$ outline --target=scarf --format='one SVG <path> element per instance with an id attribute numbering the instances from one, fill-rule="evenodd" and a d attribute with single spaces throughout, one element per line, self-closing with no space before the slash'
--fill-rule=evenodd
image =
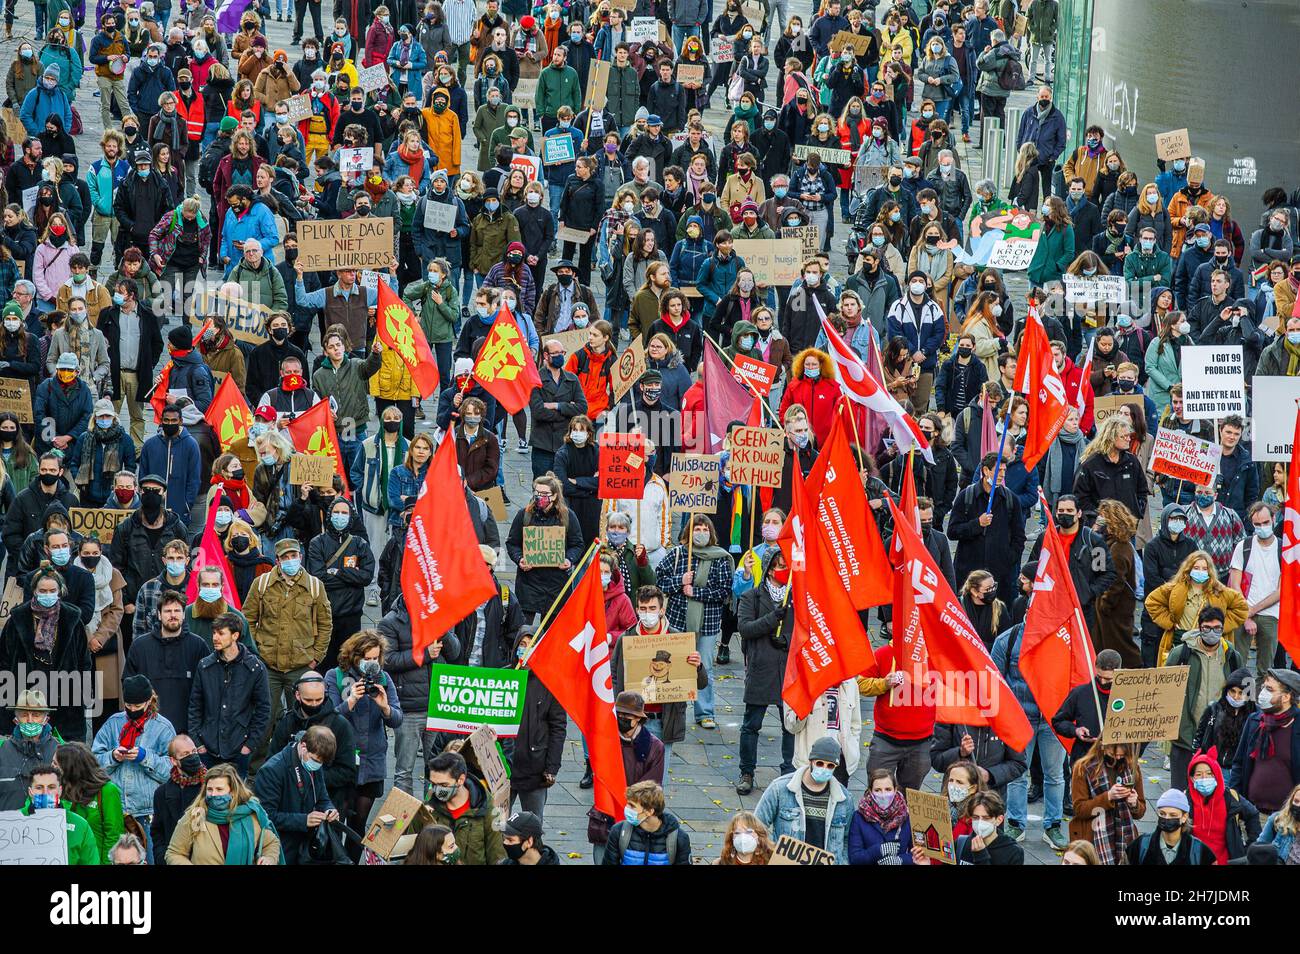
<path id="1" fill-rule="evenodd" d="M 211 825 L 229 825 L 229 836 L 225 854 L 225 864 L 248 866 L 254 864 L 259 846 L 255 838 L 254 816 L 264 834 L 270 827 L 270 822 L 260 804 L 256 800 L 246 802 L 225 811 L 218 811 L 210 808 L 206 808 L 206 819 Z"/>
<path id="2" fill-rule="evenodd" d="M 691 555 L 695 561 L 693 577 L 693 592 L 698 594 L 705 586 L 715 561 L 728 559 L 728 552 L 715 545 L 701 547 L 695 546 L 690 549 Z M 686 597 L 686 632 L 701 632 L 703 628 L 704 603 L 697 597 Z M 687 547 L 684 543 L 679 548 L 682 558 L 687 554 Z"/>
<path id="3" fill-rule="evenodd" d="M 65 325 L 71 349 L 78 355 L 80 373 L 89 376 L 92 366 L 90 350 L 92 335 L 89 330 L 83 335 L 82 330 L 83 326 L 69 320 Z"/>
<path id="4" fill-rule="evenodd" d="M 92 574 L 95 585 L 95 599 L 94 610 L 90 619 L 86 624 L 87 633 L 92 634 L 97 631 L 102 618 L 103 611 L 112 604 L 114 598 L 111 586 L 114 568 L 105 555 L 101 557 Z M 75 565 L 85 568 L 78 556 Z"/>
<path id="5" fill-rule="evenodd" d="M 404 144 L 397 149 L 398 156 L 408 165 L 408 174 L 419 183 L 422 175 L 424 159 L 425 159 L 423 150 L 418 148 L 412 153 L 408 151 Z"/>
<path id="6" fill-rule="evenodd" d="M 37 659 L 46 664 L 52 662 L 54 648 L 57 636 L 60 604 L 47 608 L 42 606 L 33 598 L 29 604 L 34 617 L 35 626 L 34 647 Z"/>
<path id="7" fill-rule="evenodd" d="M 784 607 L 788 590 L 789 584 L 778 584 L 769 576 L 764 576 L 763 581 L 769 595 L 778 606 Z"/>
<path id="8" fill-rule="evenodd" d="M 1290 710 L 1280 713 L 1262 713 L 1254 750 L 1251 753 L 1251 758 L 1257 760 L 1262 757 L 1271 759 L 1275 754 L 1275 742 L 1273 736 L 1276 730 L 1290 724 L 1292 717 Z"/>
<path id="9" fill-rule="evenodd" d="M 1056 494 L 1069 493 L 1073 486 L 1074 474 L 1063 474 L 1063 460 L 1062 445 L 1069 445 L 1075 448 L 1075 467 L 1076 473 L 1083 448 L 1086 446 L 1086 437 L 1080 429 L 1071 434 L 1062 430 L 1049 448 L 1044 471 L 1043 482 L 1044 488 L 1050 497 Z"/>
<path id="10" fill-rule="evenodd" d="M 1140 835 L 1130 807 L 1125 800 L 1110 808 L 1098 812 L 1091 820 L 1091 841 L 1097 851 L 1101 865 L 1125 864 L 1125 849 Z M 1090 799 L 1100 798 L 1111 786 L 1104 760 L 1096 759 L 1088 763 L 1084 775 Z M 1119 780 L 1130 787 L 1134 784 L 1133 772 L 1127 767 L 1118 776 Z"/>
<path id="11" fill-rule="evenodd" d="M 692 171 L 688 169 L 687 176 L 688 176 L 687 185 L 688 189 L 693 201 L 692 204 L 698 206 L 701 202 L 701 195 L 702 187 L 706 185 L 712 186 L 712 183 L 707 171 L 702 175 L 698 176 Z"/>
<path id="12" fill-rule="evenodd" d="M 128 749 L 135 747 L 144 730 L 145 725 L 153 716 L 155 712 L 153 704 L 137 719 L 127 718 L 123 725 L 119 738 L 119 743 L 121 747 Z"/>
<path id="13" fill-rule="evenodd" d="M 197 785 L 201 786 L 205 784 L 207 768 L 205 766 L 201 766 L 198 773 L 192 776 L 183 772 L 177 765 L 173 764 L 170 775 L 171 781 L 181 788 L 190 787 Z"/>
<path id="14" fill-rule="evenodd" d="M 249 487 L 243 479 L 237 480 L 227 478 L 222 480 L 222 486 L 224 495 L 228 496 L 234 505 L 236 510 L 247 510 L 250 502 Z"/>
<path id="15" fill-rule="evenodd" d="M 1292 345 L 1284 335 L 1281 340 L 1288 359 L 1288 365 L 1287 376 L 1296 376 L 1300 362 L 1300 346 Z"/>
<path id="16" fill-rule="evenodd" d="M 900 827 L 908 818 L 906 802 L 901 793 L 895 791 L 893 799 L 887 807 L 882 809 L 878 806 L 870 792 L 864 793 L 857 806 L 857 812 L 866 821 L 876 825 L 884 832 L 888 833 Z"/>
<path id="17" fill-rule="evenodd" d="M 120 456 L 120 442 L 123 432 L 121 425 L 116 422 L 106 431 L 92 425 L 90 431 L 92 439 L 91 447 L 83 454 L 76 478 L 76 484 L 83 486 L 89 485 L 95 474 L 111 475 L 116 473 L 121 469 Z M 102 445 L 103 451 L 102 463 L 96 468 L 94 448 Z"/>

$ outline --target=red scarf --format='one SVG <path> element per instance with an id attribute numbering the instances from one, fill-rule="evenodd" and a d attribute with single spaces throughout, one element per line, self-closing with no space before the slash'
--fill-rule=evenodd
<path id="1" fill-rule="evenodd" d="M 174 763 L 170 775 L 171 780 L 180 787 L 203 786 L 206 779 L 207 767 L 201 766 L 197 774 L 192 776 L 186 774 L 177 766 Z"/>
<path id="2" fill-rule="evenodd" d="M 230 498 L 236 509 L 247 510 L 249 503 L 249 490 L 247 484 L 242 480 L 227 479 L 222 480 L 223 493 Z"/>
<path id="3" fill-rule="evenodd" d="M 138 719 L 126 718 L 119 739 L 119 743 L 122 748 L 129 749 L 134 748 L 144 729 L 146 723 L 153 716 L 154 710 L 151 705 Z"/>
<path id="4" fill-rule="evenodd" d="M 405 144 L 397 149 L 400 158 L 408 164 L 408 174 L 419 183 L 422 176 L 423 166 L 425 157 L 423 151 L 417 148 L 413 156 L 407 152 Z"/>
<path id="5" fill-rule="evenodd" d="M 1275 754 L 1274 732 L 1279 728 L 1283 728 L 1291 722 L 1291 710 L 1279 713 L 1262 713 L 1255 748 L 1250 754 L 1251 759 L 1272 758 Z"/>

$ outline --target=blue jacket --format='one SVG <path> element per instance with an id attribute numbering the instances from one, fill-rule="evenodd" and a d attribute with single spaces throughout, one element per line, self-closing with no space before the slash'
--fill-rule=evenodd
<path id="1" fill-rule="evenodd" d="M 355 730 L 358 765 L 357 785 L 364 785 L 372 781 L 383 781 L 386 774 L 387 737 L 386 728 L 396 729 L 402 724 L 403 716 L 395 684 L 387 672 L 381 673 L 390 709 L 387 717 L 371 697 L 363 698 L 350 710 L 343 699 L 351 695 L 353 685 L 363 677 L 355 669 L 345 672 L 336 666 L 325 673 L 325 686 L 327 695 L 337 711 L 349 721 Z"/>
<path id="2" fill-rule="evenodd" d="M 200 413 L 206 413 L 213 398 L 215 388 L 213 374 L 195 350 L 180 358 L 172 358 L 172 365 L 168 385 L 168 391 L 184 391 L 192 400 Z"/>
<path id="3" fill-rule="evenodd" d="M 436 258 L 445 258 L 452 267 L 459 268 L 462 262 L 462 241 L 469 233 L 470 221 L 463 201 L 449 190 L 440 198 L 430 192 L 417 201 L 411 232 L 414 249 L 424 265 Z M 456 206 L 455 227 L 457 234 L 454 238 L 448 233 L 431 230 L 424 226 L 426 206 L 429 201 L 440 201 L 445 199 Z"/>
<path id="4" fill-rule="evenodd" d="M 422 100 L 422 86 L 423 76 L 427 63 L 427 55 L 421 43 L 413 39 L 409 46 L 408 59 L 410 69 L 402 70 L 397 68 L 402 59 L 398 55 L 403 47 L 400 42 L 394 42 L 390 50 L 387 60 L 391 81 L 396 84 L 406 83 L 408 91 L 418 99 Z"/>
<path id="5" fill-rule="evenodd" d="M 160 713 L 145 722 L 144 729 L 137 743 L 140 753 L 138 760 L 119 762 L 111 755 L 117 747 L 126 719 L 125 712 L 120 711 L 110 716 L 94 737 L 92 751 L 100 766 L 121 791 L 123 812 L 136 817 L 153 815 L 153 798 L 156 788 L 169 780 L 172 766 L 167 750 L 171 741 L 177 734 L 171 722 Z"/>
<path id="6" fill-rule="evenodd" d="M 380 433 L 365 439 L 362 443 L 361 452 L 356 455 L 348 477 L 355 494 L 355 501 L 362 510 L 374 514 L 381 513 L 381 505 L 386 508 L 388 503 L 388 488 L 379 486 L 381 467 L 381 460 L 377 452 L 384 435 Z M 404 436 L 399 433 L 396 446 L 395 461 L 404 460 L 409 446 Z"/>
<path id="7" fill-rule="evenodd" d="M 300 737 L 295 735 L 280 751 L 269 757 L 254 778 L 253 788 L 279 835 L 285 864 L 310 864 L 309 847 L 316 831 L 307 825 L 307 815 L 314 811 L 323 812 L 335 808 L 327 791 L 324 771 L 310 772 L 303 767 L 297 751 Z M 335 758 L 349 758 L 351 753 L 337 752 Z"/>
<path id="8" fill-rule="evenodd" d="M 1279 814 L 1275 812 L 1266 821 L 1255 844 L 1273 844 L 1277 849 L 1279 859 L 1287 859 L 1297 835 L 1281 833 L 1275 824 Z"/>
<path id="9" fill-rule="evenodd" d="M 1172 162 L 1168 168 L 1156 176 L 1155 183 L 1166 207 L 1174 194 L 1187 185 L 1186 169 L 1181 173 L 1174 172 Z"/>
<path id="10" fill-rule="evenodd" d="M 1218 481 L 1217 499 L 1220 503 L 1236 512 L 1244 523 L 1248 523 L 1246 515 L 1248 507 L 1260 498 L 1259 473 L 1249 450 L 1243 443 L 1239 443 L 1232 454 L 1223 454 L 1220 459 L 1220 473 Z"/>
<path id="11" fill-rule="evenodd" d="M 1052 166 L 1064 150 L 1066 139 L 1066 126 L 1065 119 L 1061 111 L 1053 104 L 1045 118 L 1039 119 L 1037 107 L 1029 107 L 1025 109 L 1019 125 L 1016 142 L 1017 148 L 1030 141 L 1035 143 L 1039 151 L 1038 166 Z"/>
<path id="12" fill-rule="evenodd" d="M 936 368 L 941 347 L 945 340 L 945 326 L 942 312 L 934 299 L 928 296 L 923 304 L 919 326 L 914 319 L 910 295 L 904 295 L 890 309 L 886 318 L 886 340 L 902 336 L 907 342 L 910 353 L 922 352 L 927 356 L 921 365 L 922 372 L 933 373 Z"/>
<path id="13" fill-rule="evenodd" d="M 200 483 L 201 461 L 200 451 L 196 441 L 183 427 L 181 433 L 174 439 L 168 439 L 159 432 L 145 441 L 140 454 L 139 473 L 142 477 L 151 474 L 164 477 L 167 485 L 166 504 L 183 522 L 188 523 L 191 506 L 197 496 Z"/>
<path id="14" fill-rule="evenodd" d="M 418 494 L 419 488 L 427 472 L 428 462 L 418 476 L 405 464 L 400 465 L 390 471 L 387 490 L 389 511 L 388 522 L 391 529 L 400 528 L 405 499 L 414 499 Z"/>
<path id="15" fill-rule="evenodd" d="M 226 269 L 226 275 L 242 261 L 242 251 L 234 247 L 233 242 L 254 238 L 258 239 L 269 262 L 275 264 L 273 249 L 280 241 L 273 214 L 267 206 L 261 203 L 254 203 L 242 217 L 237 216 L 233 209 L 228 209 L 223 222 L 221 234 L 221 257 L 231 259 Z"/>
<path id="16" fill-rule="evenodd" d="M 76 47 L 65 43 L 58 46 L 46 44 L 39 56 L 42 71 L 51 64 L 58 65 L 60 72 L 58 84 L 71 101 L 75 99 L 76 93 L 80 85 L 84 68 L 82 58 Z M 64 128 L 70 130 L 70 126 Z"/>
<path id="17" fill-rule="evenodd" d="M 905 817 L 901 825 L 887 834 L 877 824 L 868 821 L 858 812 L 854 810 L 848 834 L 848 865 L 915 865 L 911 855 L 912 831 L 909 820 Z"/>
<path id="18" fill-rule="evenodd" d="M 1029 721 L 1033 723 L 1041 718 L 1041 712 L 1031 690 L 1019 668 L 1019 660 L 1022 644 L 1024 624 L 1019 623 L 996 637 L 991 650 L 991 655 L 994 663 L 1007 682 Z M 1010 649 L 1010 660 L 1007 656 Z"/>
<path id="19" fill-rule="evenodd" d="M 96 445 L 90 471 L 91 481 L 80 490 L 83 506 L 103 506 L 112 492 L 115 473 L 108 472 L 103 468 L 104 444 Z M 89 428 L 76 439 L 69 451 L 66 466 L 70 479 L 75 483 L 83 456 L 93 439 L 93 431 Z M 137 451 L 135 444 L 128 431 L 124 428 L 118 442 L 118 450 L 121 470 L 135 471 Z"/>
<path id="20" fill-rule="evenodd" d="M 714 252 L 714 244 L 703 238 L 696 241 L 687 238 L 677 241 L 673 248 L 669 261 L 672 282 L 675 287 L 689 286 L 700 273 L 700 269 Z"/>
<path id="21" fill-rule="evenodd" d="M 66 93 L 59 86 L 52 90 L 46 89 L 42 82 L 38 82 L 37 86 L 30 90 L 25 97 L 21 106 L 20 118 L 29 135 L 37 136 L 44 132 L 47 119 L 52 114 L 56 114 L 62 119 L 64 131 L 72 128 L 72 116 L 70 102 Z"/>
<path id="22" fill-rule="evenodd" d="M 101 157 L 90 164 L 87 173 L 87 182 L 94 210 L 100 214 L 108 216 L 113 215 L 113 200 L 116 189 L 122 184 L 131 169 L 129 161 L 121 157 L 111 167 L 106 159 Z"/>
<path id="23" fill-rule="evenodd" d="M 383 167 L 383 175 L 390 183 L 395 183 L 398 178 L 404 175 L 409 175 L 409 165 L 394 148 L 385 159 Z M 424 150 L 424 161 L 421 167 L 421 175 L 419 180 L 416 184 L 418 193 L 426 193 L 431 175 L 431 164 L 437 160 L 426 146 Z M 419 222 L 423 221 L 422 217 Z"/>
<path id="24" fill-rule="evenodd" d="M 1249 798 L 1249 786 L 1250 778 L 1255 766 L 1251 753 L 1256 749 L 1262 715 L 1258 710 L 1247 717 L 1227 783 L 1228 787 L 1237 791 L 1244 797 Z M 1300 732 L 1295 731 L 1293 725 L 1290 760 L 1291 782 L 1293 786 L 1300 782 Z M 1292 707 L 1290 714 L 1292 721 L 1300 717 L 1300 707 Z M 1269 832 L 1266 826 L 1265 833 Z"/>
<path id="25" fill-rule="evenodd" d="M 45 436 L 47 432 L 42 422 L 49 418 L 53 419 L 53 428 L 50 436 L 71 436 L 75 438 L 86 432 L 92 414 L 93 400 L 88 386 L 79 379 L 70 391 L 66 391 L 55 378 L 49 378 L 38 386 L 33 410 L 37 432 L 36 449 L 43 452 L 52 446 Z"/>
<path id="26" fill-rule="evenodd" d="M 141 59 L 136 61 L 133 67 L 127 90 L 128 103 L 133 113 L 140 117 L 151 117 L 159 112 L 158 98 L 163 91 L 176 91 L 175 79 L 171 70 L 161 62 L 157 67 L 151 68 Z"/>
<path id="27" fill-rule="evenodd" d="M 1193 242 L 1185 245 L 1175 265 L 1173 287 L 1176 305 L 1181 310 L 1189 309 L 1194 300 L 1189 297 L 1193 277 L 1200 266 L 1212 261 L 1213 257 L 1212 248 L 1202 249 Z M 1188 238 L 1192 237 L 1189 231 Z"/>
<path id="28" fill-rule="evenodd" d="M 754 813 L 767 827 L 774 843 L 783 835 L 789 835 L 799 841 L 807 841 L 801 782 L 804 770 L 799 768 L 795 772 L 777 777 L 765 791 Z M 847 792 L 835 778 L 830 783 L 829 820 L 825 827 L 826 834 L 825 845 L 816 845 L 835 854 L 837 864 L 847 864 L 846 836 L 854 809 Z"/>
<path id="29" fill-rule="evenodd" d="M 735 282 L 738 271 L 745 265 L 743 259 L 733 252 L 730 257 L 723 263 L 716 254 L 703 261 L 695 277 L 695 284 L 704 300 L 701 318 L 701 322 L 712 316 L 720 299 L 730 291 Z"/>

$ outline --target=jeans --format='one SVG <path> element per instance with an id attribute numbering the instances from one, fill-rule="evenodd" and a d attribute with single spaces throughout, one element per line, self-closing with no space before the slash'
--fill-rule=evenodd
<path id="1" fill-rule="evenodd" d="M 671 767 L 671 756 L 674 743 L 663 741 L 663 725 L 661 713 L 651 713 L 645 724 L 646 728 L 663 743 L 664 751 L 663 763 L 665 774 L 665 785 L 668 771 Z"/>
<path id="2" fill-rule="evenodd" d="M 452 381 L 454 341 L 432 343 L 432 346 L 441 381 Z"/>
<path id="3" fill-rule="evenodd" d="M 1043 770 L 1044 807 L 1043 820 L 1044 829 L 1059 825 L 1062 819 L 1062 808 L 1064 792 L 1063 763 L 1065 752 L 1048 720 L 1040 716 L 1030 721 L 1035 730 L 1024 753 L 1026 760 L 1030 760 L 1037 746 Z M 1009 782 L 1007 789 L 1007 819 L 1022 829 L 1026 827 L 1027 815 L 1027 797 L 1030 780 L 1028 772 Z"/>
<path id="4" fill-rule="evenodd" d="M 788 4 L 787 0 L 770 0 L 767 28 L 767 44 L 771 45 L 772 32 L 774 28 L 780 34 L 787 22 L 789 17 Z"/>
<path id="5" fill-rule="evenodd" d="M 350 474 L 360 450 L 362 442 L 367 438 L 365 423 L 355 429 L 355 436 L 351 439 L 344 439 L 340 437 L 339 443 L 345 469 Z"/>
<path id="6" fill-rule="evenodd" d="M 553 470 L 555 456 L 555 452 L 545 451 L 533 448 L 531 454 L 532 471 L 534 480 Z"/>
<path id="7" fill-rule="evenodd" d="M 548 183 L 549 201 L 549 206 L 554 224 L 558 227 L 558 213 L 565 186 Z"/>
<path id="8" fill-rule="evenodd" d="M 528 791 L 517 790 L 512 787 L 510 795 L 510 803 L 512 812 L 516 799 L 520 804 L 520 809 L 535 814 L 540 822 L 544 817 L 544 811 L 547 800 L 547 788 L 540 788 Z"/>
<path id="9" fill-rule="evenodd" d="M 296 7 L 296 16 L 293 0 L 289 0 L 290 16 L 294 17 L 295 26 L 293 34 L 295 38 L 295 42 L 302 37 L 304 14 L 310 12 L 314 27 L 314 36 L 319 37 L 324 36 L 321 24 L 321 3 L 316 0 L 301 0 Z"/>
<path id="10" fill-rule="evenodd" d="M 424 720 L 420 713 L 413 713 L 411 717 L 405 717 L 401 725 L 394 730 L 395 756 L 394 786 L 404 792 L 422 799 L 424 792 L 423 781 L 415 788 L 414 766 L 419 756 L 422 772 L 421 779 L 427 778 L 427 763 L 433 759 L 433 733 L 426 730 Z"/>
<path id="11" fill-rule="evenodd" d="M 294 0 L 276 0 L 275 7 L 276 17 L 279 18 L 282 14 L 287 15 L 287 19 L 293 19 L 295 13 Z"/>
<path id="12" fill-rule="evenodd" d="M 1026 80 L 1032 83 L 1037 74 L 1037 67 L 1039 59 L 1041 58 L 1044 70 L 1043 74 L 1047 82 L 1052 82 L 1054 78 L 1054 43 L 1042 44 L 1031 42 L 1029 46 L 1029 55 L 1026 73 Z"/>
<path id="13" fill-rule="evenodd" d="M 972 120 L 975 94 L 973 88 L 967 87 L 950 101 L 950 109 L 959 110 L 961 118 L 961 129 L 963 133 L 968 133 Z"/>
<path id="14" fill-rule="evenodd" d="M 753 775 L 756 767 L 758 743 L 758 739 L 768 707 L 768 705 L 746 704 L 741 729 L 739 741 L 740 774 Z M 781 737 L 781 762 L 779 774 L 784 775 L 794 771 L 793 761 L 795 737 L 785 730 L 782 722 Z M 781 704 L 776 704 L 778 722 L 782 719 Z"/>
<path id="15" fill-rule="evenodd" d="M 706 672 L 708 684 L 706 688 L 699 690 L 694 705 L 694 717 L 698 724 L 703 718 L 714 718 L 714 680 L 713 663 L 718 637 L 714 635 L 707 635 L 697 633 L 697 649 Z"/>
<path id="16" fill-rule="evenodd" d="M 680 55 L 685 39 L 692 36 L 697 37 L 701 37 L 701 28 L 699 24 L 688 26 L 681 26 L 673 25 L 671 29 L 672 40 L 675 51 Z"/>
<path id="17" fill-rule="evenodd" d="M 871 744 L 866 768 L 869 773 L 876 769 L 888 769 L 894 771 L 898 789 L 919 789 L 930 771 L 929 751 L 930 747 L 929 738 L 910 745 L 899 745 L 875 735 Z"/>

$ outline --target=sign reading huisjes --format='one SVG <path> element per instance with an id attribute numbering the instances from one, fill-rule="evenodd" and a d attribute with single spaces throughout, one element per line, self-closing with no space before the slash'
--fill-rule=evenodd
<path id="1" fill-rule="evenodd" d="M 388 217 L 367 217 L 340 220 L 302 221 L 298 222 L 299 260 L 306 271 L 331 271 L 343 268 L 386 268 L 393 259 L 393 220 Z"/>
<path id="2" fill-rule="evenodd" d="M 460 734 L 471 734 L 481 725 L 490 725 L 499 737 L 517 736 L 521 715 L 524 708 L 528 674 L 526 670 L 500 669 L 440 664 L 430 666 L 431 682 L 426 727 L 430 731 L 442 731 Z"/>

